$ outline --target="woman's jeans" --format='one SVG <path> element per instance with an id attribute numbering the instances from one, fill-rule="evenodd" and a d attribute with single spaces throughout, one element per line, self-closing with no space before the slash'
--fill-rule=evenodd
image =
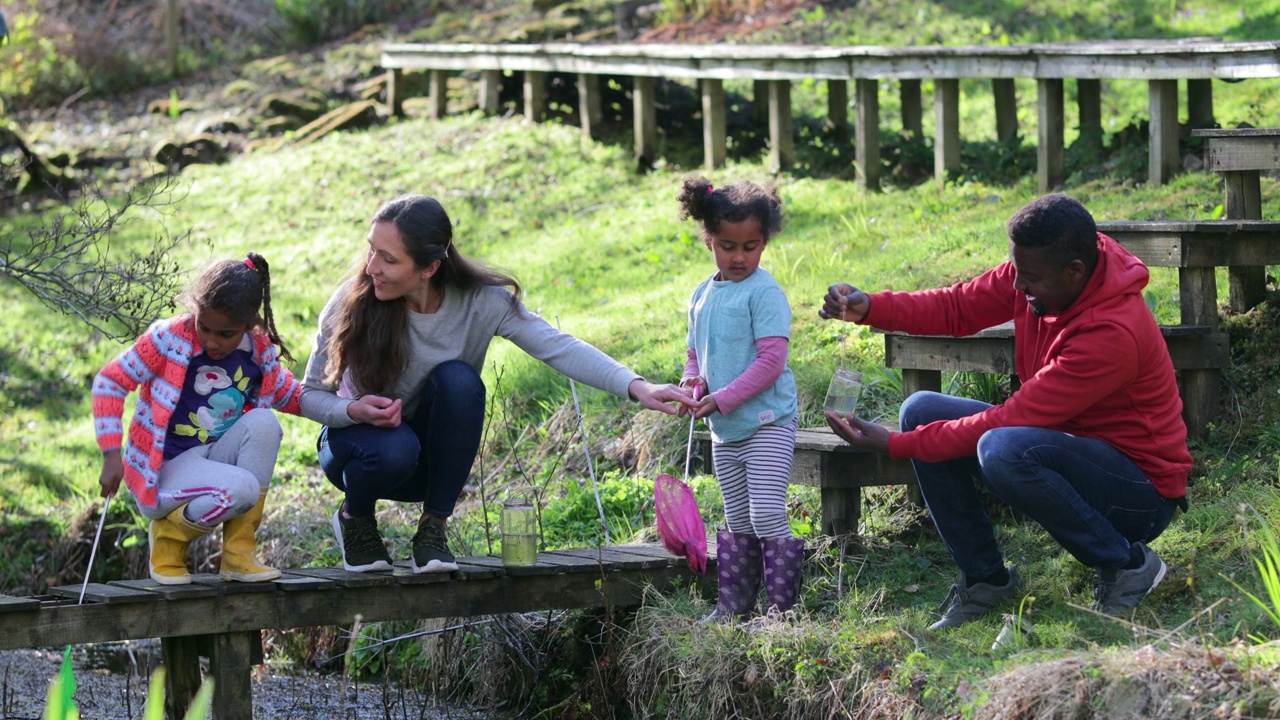
<path id="1" fill-rule="evenodd" d="M 1085 565 L 1094 568 L 1119 568 L 1129 563 L 1131 542 L 1152 540 L 1161 533 L 1171 520 L 1176 503 L 1161 496 L 1147 477 L 1129 459 L 1106 442 L 1038 427 L 1001 427 L 984 433 L 977 444 L 977 456 L 934 463 L 912 460 L 921 491 L 941 537 L 962 573 L 969 578 L 989 577 L 1004 566 L 992 526 L 973 478 L 977 478 L 1004 502 L 1043 526 L 1058 543 Z M 990 407 L 987 403 L 930 392 L 917 392 L 904 401 L 900 414 L 903 431 L 936 421 L 967 417 Z"/>
<path id="2" fill-rule="evenodd" d="M 366 517 L 374 514 L 376 501 L 381 499 L 405 502 L 423 502 L 425 511 L 439 518 L 449 518 L 467 480 L 479 447 L 483 426 L 486 392 L 479 374 L 467 363 L 455 360 L 440 364 L 428 376 L 413 418 L 393 428 L 360 424 L 339 428 L 323 427 L 317 443 L 320 465 L 330 482 L 346 493 L 346 508 L 349 515 Z"/>

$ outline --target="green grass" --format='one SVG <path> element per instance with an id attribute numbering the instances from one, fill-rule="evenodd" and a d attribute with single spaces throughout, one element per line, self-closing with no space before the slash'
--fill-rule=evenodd
<path id="1" fill-rule="evenodd" d="M 864 545 L 845 549 L 821 544 L 808 569 L 801 621 L 750 635 L 690 631 L 690 620 L 707 611 L 706 600 L 686 592 L 652 602 L 629 631 L 604 644 L 617 669 L 579 672 L 569 661 L 546 680 L 544 700 L 591 677 L 639 678 L 610 699 L 661 714 L 688 702 L 688 717 L 724 697 L 735 703 L 749 696 L 778 716 L 862 706 L 879 691 L 914 715 L 975 715 L 998 688 L 983 684 L 995 675 L 1079 651 L 1105 656 L 1154 643 L 1160 648 L 1191 640 L 1222 647 L 1280 633 L 1260 607 L 1241 601 L 1232 583 L 1263 594 L 1252 560 L 1260 552 L 1245 505 L 1277 518 L 1280 402 L 1280 328 L 1272 304 L 1227 320 L 1235 362 L 1225 376 L 1223 407 L 1208 439 L 1196 443 L 1192 506 L 1153 545 L 1172 567 L 1171 576 L 1125 625 L 1086 612 L 1093 577 L 1037 527 L 993 506 L 1001 543 L 1028 581 L 1025 614 L 1036 626 L 1025 653 L 991 652 L 998 617 L 938 637 L 923 634 L 955 571 L 927 519 L 897 487 L 865 492 Z M 460 250 L 514 271 L 526 285 L 528 306 L 655 381 L 676 381 L 684 361 L 685 302 L 693 286 L 715 269 L 691 224 L 678 222 L 675 196 L 689 160 L 672 160 L 638 177 L 627 144 L 583 144 L 576 128 L 464 115 L 437 122 L 410 120 L 277 153 L 249 155 L 223 167 L 193 166 L 184 173 L 185 195 L 165 224 L 211 244 L 215 258 L 262 252 L 272 264 L 277 320 L 302 372 L 321 306 L 362 248 L 369 217 L 380 203 L 401 192 L 439 196 L 454 220 Z M 944 186 L 888 184 L 883 193 L 864 193 L 833 168 L 849 162 L 835 147 L 809 145 L 796 172 L 770 177 L 759 153 L 745 153 L 711 176 L 716 185 L 744 177 L 780 185 L 789 223 L 764 254 L 764 263 L 790 297 L 794 318 L 790 361 L 799 385 L 805 424 L 816 424 L 829 373 L 841 360 L 880 378 L 863 396 L 869 412 L 893 419 L 901 381 L 881 372 L 882 341 L 868 329 L 820 321 L 815 311 L 830 282 L 908 291 L 966 279 L 1006 257 L 1005 219 L 1036 194 L 1033 177 L 981 172 Z M 93 373 L 123 347 L 38 304 L 12 282 L 0 283 L 0 537 L 0 591 L 35 590 L 56 571 L 43 564 L 58 537 L 95 494 L 99 460 L 90 423 L 88 392 Z M 486 378 L 494 394 L 484 458 L 490 499 L 509 483 L 539 484 L 548 542 L 590 543 L 597 522 L 576 425 L 560 413 L 570 400 L 568 382 L 499 339 L 490 352 Z M 952 26 L 955 38 L 981 41 L 983 16 L 1016 18 L 989 30 L 993 37 L 1053 39 L 1104 29 L 1116 36 L 1142 35 L 1148 26 L 1181 34 L 1215 33 L 1207 16 L 1229 23 L 1220 4 L 1142 6 L 1133 25 L 1102 3 L 1085 5 L 1065 21 L 1036 4 L 1017 14 L 995 5 L 923 6 L 924 21 L 913 24 L 896 3 L 867 3 L 862 26 L 836 19 L 796 24 L 825 36 L 889 42 L 883 23 L 905 22 L 915 34 Z M 685 425 L 579 385 L 613 535 L 621 538 L 653 522 L 644 499 L 656 472 L 682 473 Z M 1207 173 L 1184 173 L 1159 190 L 1145 186 L 1145 145 L 1117 155 L 1115 168 L 1081 169 L 1065 187 L 1101 219 L 1209 218 L 1223 198 L 1219 179 Z M 288 417 L 278 471 L 279 515 L 268 515 L 267 531 L 289 562 L 334 564 L 324 513 L 337 496 L 317 474 L 312 422 Z M 1269 125 L 1280 107 L 1280 82 L 1214 84 L 1220 119 Z M 983 154 L 990 92 L 975 82 L 963 104 L 968 153 Z M 1155 267 L 1147 299 L 1163 322 L 1177 322 L 1177 272 Z M 1114 82 L 1105 92 L 1119 130 L 1145 107 L 1145 85 Z M 454 526 L 464 547 L 486 552 L 484 512 L 472 505 Z M 812 537 L 818 511 L 815 491 L 794 488 L 793 526 Z M 824 101 L 821 84 L 799 84 L 795 103 L 815 128 Z M 160 224 L 144 214 L 116 238 L 123 246 L 141 246 Z M 710 527 L 720 520 L 714 481 L 694 479 Z M 1263 215 L 1280 218 L 1280 185 L 1263 179 Z M 13 233 L 35 217 L 17 211 L 0 217 L 0 233 Z M 991 383 L 960 375 L 953 384 L 975 393 L 996 392 Z M 1275 23 L 1275 2 L 1251 8 L 1251 24 Z M 386 534 L 401 548 L 412 528 L 398 516 Z M 192 249 L 178 259 L 189 269 L 210 258 Z M 500 465 L 508 455 L 525 459 L 528 466 Z M 670 138 L 672 151 L 697 140 Z M 892 42 L 926 41 L 910 32 Z M 669 670 L 646 675 L 660 659 Z"/>

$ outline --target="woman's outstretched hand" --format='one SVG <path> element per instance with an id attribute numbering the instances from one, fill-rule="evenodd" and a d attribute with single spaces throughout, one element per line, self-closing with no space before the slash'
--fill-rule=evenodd
<path id="1" fill-rule="evenodd" d="M 829 286 L 827 294 L 823 297 L 823 305 L 819 312 L 820 317 L 827 319 L 839 319 L 848 322 L 861 322 L 867 315 L 870 305 L 870 300 L 867 295 L 848 283 L 837 283 Z"/>
<path id="2" fill-rule="evenodd" d="M 365 395 L 349 404 L 346 410 L 350 418 L 358 423 L 372 425 L 378 427 L 397 427 L 401 422 L 401 414 L 402 402 L 398 399 L 394 400 L 376 395 Z"/>
<path id="3" fill-rule="evenodd" d="M 699 403 L 690 397 L 688 390 L 671 384 L 664 384 L 660 385 L 647 382 L 640 377 L 631 382 L 628 389 L 631 397 L 647 408 L 668 414 L 676 414 L 680 410 L 675 405 L 693 410 L 698 408 Z"/>
<path id="4" fill-rule="evenodd" d="M 890 431 L 880 424 L 864 420 L 853 414 L 845 416 L 827 410 L 824 414 L 829 426 L 837 435 L 843 439 L 852 447 L 859 450 L 888 453 Z"/>

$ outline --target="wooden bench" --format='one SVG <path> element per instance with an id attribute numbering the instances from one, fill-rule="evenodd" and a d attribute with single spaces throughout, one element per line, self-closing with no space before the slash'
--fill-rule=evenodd
<path id="1" fill-rule="evenodd" d="M 228 583 L 211 574 L 195 575 L 192 585 L 161 586 L 148 579 L 89 584 L 84 605 L 77 604 L 81 585 L 51 588 L 48 595 L 25 597 L 0 596 L 0 649 L 42 647 L 160 637 L 166 674 L 166 717 L 183 717 L 200 683 L 199 656 L 208 656 L 214 685 L 213 716 L 219 720 L 252 720 L 251 666 L 262 661 L 260 630 L 448 617 L 460 617 L 557 609 L 638 606 L 648 586 L 668 588 L 677 584 L 715 580 L 714 545 L 711 541 L 707 576 L 696 576 L 685 563 L 657 545 L 625 545 L 540 552 L 533 567 L 504 567 L 499 556 L 458 558 L 459 571 L 416 575 L 403 563 L 392 572 L 351 573 L 339 568 L 288 569 L 279 580 L 261 583 Z"/>
<path id="2" fill-rule="evenodd" d="M 1064 79 L 1075 80 L 1080 135 L 1101 150 L 1103 138 L 1101 91 L 1103 79 L 1140 79 L 1149 82 L 1149 184 L 1162 185 L 1179 169 L 1178 80 L 1186 80 L 1188 124 L 1195 129 L 1214 126 L 1212 79 L 1280 78 L 1280 41 L 1222 41 L 1211 37 L 1166 40 L 1126 40 L 1010 45 L 889 47 L 702 44 L 390 44 L 383 48 L 381 63 L 388 72 L 388 105 L 392 115 L 401 113 L 407 69 L 429 73 L 431 117 L 445 115 L 448 71 L 479 72 L 479 109 L 496 113 L 502 72 L 523 72 L 524 114 L 537 123 L 544 115 L 546 73 L 576 74 L 580 102 L 578 114 L 585 137 L 598 137 L 601 118 L 599 77 L 609 75 L 632 78 L 636 157 L 647 162 L 657 158 L 655 79 L 697 79 L 702 100 L 705 163 L 710 170 L 724 165 L 726 136 L 725 80 L 752 80 L 756 121 L 769 124 L 770 165 L 787 169 L 795 159 L 790 94 L 792 81 L 826 81 L 830 125 L 844 133 L 849 124 L 850 82 L 854 82 L 854 155 L 859 183 L 871 189 L 880 186 L 880 136 L 879 85 L 888 80 L 898 81 L 903 130 L 922 137 L 921 80 L 931 80 L 935 87 L 935 177 L 940 181 L 961 170 L 960 79 L 978 78 L 992 81 L 997 139 L 1014 140 L 1019 132 L 1015 78 L 1033 78 L 1037 87 L 1037 177 L 1041 192 L 1059 186 L 1065 177 L 1064 148 L 1065 127 Z"/>

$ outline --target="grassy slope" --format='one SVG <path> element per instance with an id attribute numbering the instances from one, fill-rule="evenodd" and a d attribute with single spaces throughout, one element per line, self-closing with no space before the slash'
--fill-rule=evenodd
<path id="1" fill-rule="evenodd" d="M 528 288 L 528 305 L 654 379 L 674 380 L 682 358 L 683 308 L 688 291 L 713 267 L 688 225 L 677 223 L 673 198 L 682 172 L 671 165 L 637 178 L 626 148 L 582 144 L 572 128 L 465 116 L 438 123 L 411 121 L 271 155 L 251 155 L 225 167 L 190 168 L 188 194 L 165 224 L 213 241 L 218 258 L 257 249 L 273 263 L 281 328 L 303 365 L 316 315 L 337 278 L 360 250 L 368 216 L 381 201 L 399 192 L 426 192 L 441 197 L 456 222 L 461 249 L 517 272 Z M 842 351 L 853 365 L 879 363 L 879 340 L 866 330 L 817 322 L 816 303 L 828 283 L 841 278 L 869 287 L 920 288 L 967 277 L 1004 257 L 1003 219 L 1035 194 L 1032 178 L 1001 185 L 970 182 L 939 189 L 931 184 L 867 195 L 843 180 L 797 174 L 779 176 L 790 224 L 764 258 L 791 298 L 795 320 L 792 360 L 811 421 L 827 376 Z M 978 679 L 1006 665 L 986 650 L 999 623 L 982 623 L 943 639 L 915 640 L 953 573 L 944 551 L 928 529 L 911 521 L 899 490 L 873 492 L 868 517 L 868 550 L 847 566 L 838 589 L 833 562 L 815 562 L 806 600 L 813 623 L 800 625 L 797 644 L 750 648 L 796 669 L 778 680 L 796 687 L 827 676 L 864 674 L 879 661 L 903 693 L 920 672 L 933 697 L 917 698 L 925 707 L 954 709 L 965 700 L 954 693 L 958 678 Z M 121 346 L 92 338 L 76 322 L 40 306 L 11 283 L 0 283 L 0 365 L 0 507 L 0 533 L 12 561 L 0 589 L 19 585 L 36 549 L 14 541 L 48 525 L 56 534 L 93 493 L 98 465 L 88 415 L 87 388 L 93 372 Z M 1193 619 L 1190 632 L 1222 643 L 1262 626 L 1257 610 L 1233 600 L 1198 618 L 1196 612 L 1235 592 L 1217 573 L 1232 573 L 1249 587 L 1258 587 L 1247 559 L 1255 549 L 1236 512 L 1242 502 L 1276 512 L 1272 483 L 1280 440 L 1272 429 L 1280 415 L 1274 372 L 1243 366 L 1229 375 L 1221 427 L 1199 448 L 1195 507 L 1155 544 L 1174 566 L 1174 575 L 1136 618 L 1142 625 L 1171 628 Z M 1056 651 L 1123 646 L 1152 636 L 1093 618 L 1067 604 L 1087 604 L 1090 577 L 1036 528 L 1000 515 L 1001 539 L 1031 584 L 1040 646 Z M 1209 217 L 1222 195 L 1215 177 L 1186 174 L 1156 191 L 1118 175 L 1086 180 L 1081 174 L 1065 189 L 1085 201 L 1099 219 L 1198 218 Z M 528 400 L 507 410 L 522 423 L 567 399 L 567 383 L 498 341 L 491 355 L 511 396 Z M 1279 82 L 1217 84 L 1219 120 L 1275 124 Z M 314 477 L 313 425 L 290 419 L 281 460 L 282 478 Z M 1164 320 L 1176 318 L 1176 276 L 1157 270 L 1149 297 Z M 767 177 L 755 158 L 713 174 L 714 182 Z M 1260 358 L 1272 357 L 1267 322 L 1243 318 Z M 1280 218 L 1280 188 L 1264 179 L 1264 216 Z M 586 393 L 590 413 L 616 414 L 617 402 L 595 391 Z M 822 107 L 820 85 L 796 90 L 799 107 Z M 142 218 L 121 239 L 136 242 L 147 236 L 154 219 Z M 1138 89 L 1115 97 L 1116 106 L 1140 108 L 1146 93 Z M 940 26 L 972 22 L 932 7 Z M 979 134 L 991 124 L 967 118 L 963 127 Z M 28 219 L 0 217 L 0 232 Z M 806 667 L 804 658 L 829 657 L 835 662 Z"/>

